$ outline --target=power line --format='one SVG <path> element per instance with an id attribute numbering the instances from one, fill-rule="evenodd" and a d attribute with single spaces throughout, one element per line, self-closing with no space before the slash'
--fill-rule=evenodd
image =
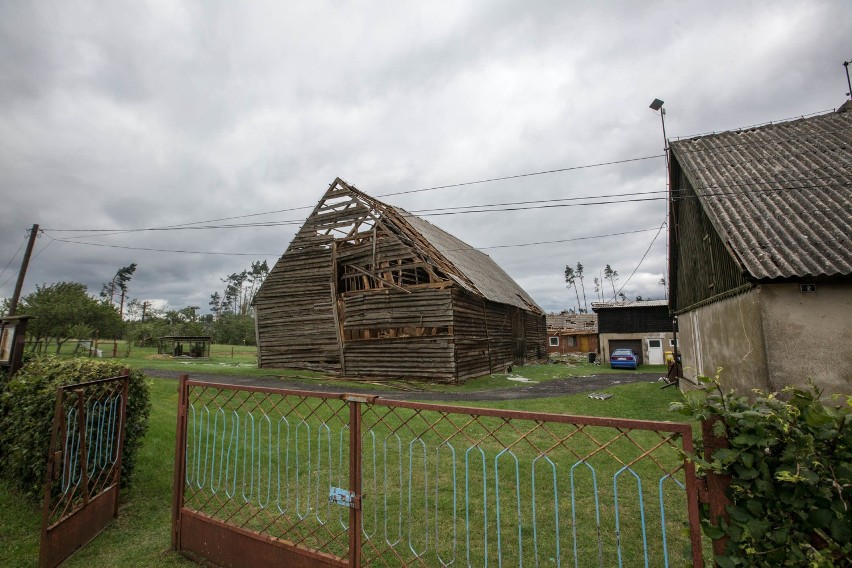
<path id="1" fill-rule="evenodd" d="M 18 248 L 15 252 L 13 256 L 0 272 L 0 279 L 3 275 L 12 263 L 17 257 L 24 245 L 26 244 L 27 240 L 25 237 L 21 243 Z"/>
<path id="2" fill-rule="evenodd" d="M 53 241 L 71 244 L 93 246 L 107 248 L 111 248 L 129 250 L 134 250 L 158 252 L 180 253 L 193 254 L 215 255 L 236 256 L 253 256 L 255 257 L 272 256 L 276 255 L 265 253 L 236 253 L 205 251 L 177 250 L 169 249 L 162 249 L 142 247 L 133 247 L 117 245 L 112 245 L 101 243 L 95 243 L 55 238 L 51 237 Z"/>
<path id="3" fill-rule="evenodd" d="M 488 246 L 484 247 L 472 247 L 478 250 L 488 250 L 502 248 L 533 246 L 547 244 L 554 244 L 611 237 L 652 231 L 657 228 L 653 228 L 612 233 L 601 235 L 590 236 L 556 240 L 514 244 Z M 466 250 L 464 249 L 452 249 L 455 250 Z"/>
<path id="4" fill-rule="evenodd" d="M 785 124 L 789 122 L 814 116 L 836 112 L 836 108 L 832 108 L 792 117 L 763 122 L 746 126 L 742 126 L 731 129 L 719 131 L 713 131 L 696 134 L 686 135 L 680 135 L 673 137 L 678 140 L 702 137 L 733 132 L 739 132 L 764 126 Z"/>
<path id="5" fill-rule="evenodd" d="M 634 203 L 666 200 L 666 196 L 652 197 L 638 197 L 626 198 L 630 196 L 648 196 L 666 194 L 665 190 L 653 191 L 566 198 L 559 198 L 544 200 L 497 203 L 417 210 L 402 213 L 419 217 L 425 217 L 482 213 L 512 212 L 528 210 Z M 305 224 L 304 218 L 287 220 L 250 223 L 238 223 L 223 225 L 189 226 L 175 226 L 169 229 L 163 228 L 138 229 L 105 233 L 84 235 L 77 237 L 67 237 L 66 242 L 71 242 L 70 239 L 111 236 L 135 232 L 185 230 L 213 230 L 280 227 Z M 699 195 L 693 193 L 694 189 L 686 188 L 672 190 L 672 193 L 685 194 L 672 196 L 674 200 L 702 198 L 702 199 L 740 197 L 750 195 L 770 194 L 785 191 L 810 190 L 833 187 L 837 184 L 815 184 L 786 187 L 753 188 L 747 191 L 732 191 L 712 192 L 704 191 Z M 719 185 L 713 187 L 740 187 L 748 185 L 768 184 L 773 182 L 748 182 L 743 184 Z"/>
<path id="6" fill-rule="evenodd" d="M 629 282 L 636 273 L 641 265 L 644 261 L 660 234 L 662 230 L 666 225 L 665 219 L 660 226 L 656 234 L 637 265 L 631 274 L 628 278 L 619 289 L 619 290 L 612 298 L 609 302 L 615 301 L 615 298 L 622 292 L 624 288 Z"/>
<path id="7" fill-rule="evenodd" d="M 421 216 L 439 216 L 455 214 L 507 211 L 544 208 L 541 204 L 557 204 L 550 207 L 586 206 L 661 200 L 665 197 L 650 198 L 636 197 L 643 196 L 665 194 L 665 189 L 652 191 L 608 194 L 540 200 L 471 205 L 415 210 L 409 213 Z M 305 219 L 289 219 L 289 220 L 223 224 L 224 225 L 207 225 L 189 224 L 137 229 L 48 229 L 54 232 L 74 232 L 97 233 L 72 238 L 102 237 L 139 232 L 148 232 L 182 230 L 212 230 L 256 227 L 254 228 L 273 227 L 304 224 Z M 835 183 L 817 184 L 760 188 L 758 187 L 742 191 L 709 192 L 704 188 L 697 188 L 704 191 L 699 197 L 706 198 L 719 198 L 724 197 L 797 190 L 806 190 L 833 187 Z M 736 188 L 745 188 L 750 186 L 775 185 L 776 181 L 756 181 L 730 184 L 715 184 L 708 189 Z M 694 198 L 697 195 L 689 195 L 693 190 L 689 188 L 672 189 L 673 199 Z M 787 182 L 797 183 L 823 179 L 832 180 L 831 176 L 823 175 L 793 180 Z M 615 201 L 605 200 L 611 198 L 628 198 Z M 587 199 L 588 203 L 573 203 Z M 678 196 L 684 192 L 687 196 Z M 522 205 L 526 207 L 509 207 Z M 498 207 L 506 207 L 503 209 L 494 209 Z"/>
<path id="8" fill-rule="evenodd" d="M 555 169 L 471 181 L 404 191 L 380 194 L 375 197 L 382 197 L 422 192 L 487 183 L 506 180 L 586 169 L 627 163 L 663 157 L 663 154 L 634 158 Z M 159 230 L 167 230 L 205 223 L 239 219 L 299 210 L 311 209 L 315 206 L 300 206 L 298 207 L 290 208 L 201 221 L 183 223 L 159 227 L 122 230 L 118 232 L 133 232 Z M 58 232 L 82 232 L 115 231 L 111 229 L 58 229 L 52 228 L 51 231 Z"/>
<path id="9" fill-rule="evenodd" d="M 377 195 L 377 197 L 383 197 L 422 192 L 480 184 L 541 175 L 586 169 L 610 165 L 620 164 L 658 158 L 665 157 L 665 154 L 657 155 L 614 161 L 585 165 L 521 174 L 514 175 L 467 182 L 458 183 L 413 190 L 394 192 Z"/>
<path id="10" fill-rule="evenodd" d="M 196 254 L 242 256 L 266 257 L 271 256 L 280 256 L 280 253 L 236 253 L 201 251 L 195 251 L 133 247 L 118 245 L 111 245 L 100 243 L 93 243 L 55 238 L 48 236 L 52 241 L 78 245 L 94 246 L 127 250 L 140 250 L 145 251 Z M 600 235 L 578 237 L 548 241 L 524 243 L 497 245 L 482 247 L 470 247 L 476 250 L 486 250 L 502 248 L 522 247 L 549 244 L 554 244 L 577 241 L 598 239 L 652 231 L 657 229 L 652 227 L 652 228 L 612 233 Z M 466 249 L 453 249 L 456 250 L 468 250 Z"/>
<path id="11" fill-rule="evenodd" d="M 682 143 L 704 140 L 704 137 L 688 138 L 675 141 L 677 143 L 676 153 L 687 153 L 710 152 L 727 148 L 756 144 L 762 144 L 764 145 L 781 142 L 776 140 L 755 139 L 747 140 L 724 144 L 720 144 L 706 147 L 685 147 L 686 145 Z M 788 140 L 783 140 L 783 142 L 788 142 L 792 140 L 806 139 L 837 132 L 849 132 L 849 127 L 841 128 L 809 133 L 798 133 L 792 134 Z M 717 134 L 716 136 L 720 136 L 724 134 L 734 134 L 738 132 L 734 131 L 725 131 Z"/>

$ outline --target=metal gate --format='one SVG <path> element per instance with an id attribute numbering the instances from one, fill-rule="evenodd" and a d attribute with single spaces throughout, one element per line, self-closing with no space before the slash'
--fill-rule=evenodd
<path id="1" fill-rule="evenodd" d="M 693 450 L 690 424 L 584 417 L 403 402 L 361 395 L 340 395 L 194 382 L 181 378 L 173 512 L 174 548 L 223 566 L 277 565 L 286 566 L 636 566 L 703 565 L 694 468 L 681 454 Z"/>
<path id="2" fill-rule="evenodd" d="M 39 555 L 39 567 L 56 567 L 75 551 L 96 537 L 118 512 L 120 477 L 129 377 L 126 373 L 118 377 L 66 386 L 58 387 L 45 476 L 42 526 Z"/>

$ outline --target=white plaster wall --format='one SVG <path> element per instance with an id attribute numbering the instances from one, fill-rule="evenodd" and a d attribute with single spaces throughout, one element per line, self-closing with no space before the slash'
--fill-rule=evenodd
<path id="1" fill-rule="evenodd" d="M 766 285 L 761 287 L 763 324 L 763 333 L 766 343 L 769 381 L 773 390 L 778 390 L 788 385 L 804 385 L 809 378 L 828 395 L 836 393 L 852 394 L 852 284 L 816 284 L 815 292 L 801 292 L 799 283 Z"/>
<path id="2" fill-rule="evenodd" d="M 721 366 L 721 381 L 724 387 L 737 389 L 743 394 L 749 394 L 753 388 L 769 389 L 765 344 L 761 318 L 761 290 L 757 288 L 745 293 L 719 301 L 678 316 L 678 342 L 685 378 L 696 383 L 697 375 L 714 376 Z"/>

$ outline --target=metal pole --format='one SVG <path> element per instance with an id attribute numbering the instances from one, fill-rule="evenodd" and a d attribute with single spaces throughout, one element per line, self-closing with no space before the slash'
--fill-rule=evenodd
<path id="1" fill-rule="evenodd" d="M 852 81 L 850 81 L 849 68 L 850 61 L 844 61 L 843 64 L 845 68 L 847 78 L 847 82 L 849 87 L 849 91 L 847 94 L 850 98 L 851 101 L 852 99 Z"/>
<path id="2" fill-rule="evenodd" d="M 350 466 L 349 479 L 350 491 L 356 496 L 354 506 L 350 508 L 349 527 L 349 567 L 354 568 L 361 568 L 361 549 L 362 513 L 361 509 L 362 493 L 361 481 L 362 467 L 361 409 L 361 403 L 355 400 L 348 400 L 350 415 Z"/>
<path id="3" fill-rule="evenodd" d="M 14 316 L 16 311 L 26 273 L 36 238 L 38 234 L 39 228 L 39 224 L 34 224 L 30 231 L 28 244 L 24 255 L 12 298 L 10 302 L 8 316 Z"/>

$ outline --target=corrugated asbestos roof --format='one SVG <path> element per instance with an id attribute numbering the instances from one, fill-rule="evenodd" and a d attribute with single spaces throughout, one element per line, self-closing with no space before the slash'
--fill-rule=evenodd
<path id="1" fill-rule="evenodd" d="M 393 208 L 439 252 L 476 286 L 476 290 L 470 291 L 477 292 L 489 300 L 543 313 L 543 311 L 527 293 L 501 268 L 489 256 L 465 243 L 459 239 L 426 221 L 400 208 Z M 469 288 L 464 282 L 458 281 L 463 287 Z"/>
<path id="2" fill-rule="evenodd" d="M 770 125 L 670 142 L 671 151 L 692 184 L 712 224 L 733 253 L 736 261 L 756 280 L 852 274 L 852 111 L 837 112 Z"/>

